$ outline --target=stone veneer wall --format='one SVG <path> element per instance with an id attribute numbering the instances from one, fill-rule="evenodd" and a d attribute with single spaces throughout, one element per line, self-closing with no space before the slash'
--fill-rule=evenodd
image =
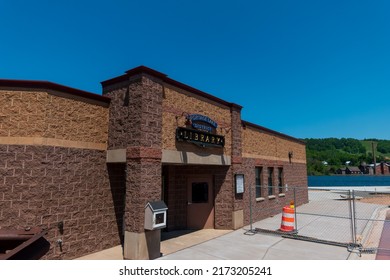
<path id="1" fill-rule="evenodd" d="M 94 102 L 87 102 L 71 98 L 59 97 L 57 93 L 47 91 L 19 90 L 0 90 L 0 144 L 37 144 L 59 146 L 96 148 L 97 149 L 105 149 L 108 137 L 108 106 L 99 105 Z"/>
<path id="2" fill-rule="evenodd" d="M 166 188 L 165 187 L 168 210 L 167 229 L 170 230 L 185 229 L 187 225 L 187 191 L 188 177 L 199 176 L 209 176 L 213 179 L 214 187 L 214 194 L 215 198 L 214 202 L 215 224 L 215 229 L 232 229 L 232 223 L 233 200 L 232 185 L 232 173 L 229 166 L 204 166 L 200 165 L 190 166 L 169 165 L 164 167 L 165 180 Z"/>
<path id="3" fill-rule="evenodd" d="M 293 187 L 296 187 L 296 204 L 301 205 L 308 202 L 307 180 L 306 157 L 305 144 L 297 140 L 257 128 L 247 125 L 242 127 L 242 139 L 243 163 L 240 170 L 245 174 L 245 185 L 248 190 L 240 197 L 235 199 L 235 210 L 244 210 L 244 225 L 249 223 L 250 202 L 249 189 L 251 187 L 252 195 L 252 214 L 253 221 L 257 221 L 281 212 L 282 208 L 290 203 L 294 199 Z M 274 196 L 270 197 L 266 194 L 262 195 L 263 198 L 256 200 L 255 179 L 255 167 L 263 167 L 263 180 L 262 185 L 267 187 L 267 167 L 274 167 L 273 181 L 277 183 L 277 168 L 283 168 L 283 184 L 289 186 L 288 190 L 284 192 L 284 196 L 279 196 L 278 189 L 274 189 Z M 289 152 L 293 152 L 291 160 L 289 157 Z"/>
<path id="4" fill-rule="evenodd" d="M 48 234 L 45 238 L 50 242 L 50 249 L 45 258 L 50 259 L 70 259 L 120 244 L 121 215 L 117 214 L 123 211 L 123 196 L 124 188 L 119 182 L 117 172 L 111 169 L 109 177 L 105 161 L 105 151 L 42 146 L 0 145 L 0 228 L 7 229 L 13 229 L 37 226 L 48 229 Z M 61 220 L 64 224 L 64 235 L 60 234 L 57 225 Z M 63 241 L 63 249 L 62 252 L 56 242 L 60 237 Z"/>
<path id="5" fill-rule="evenodd" d="M 127 185 L 125 218 L 127 231 L 138 233 L 144 232 L 144 208 L 148 201 L 155 201 L 161 199 L 161 152 L 162 114 L 162 85 L 151 77 L 146 75 L 137 75 L 124 82 L 104 87 L 104 95 L 111 97 L 109 129 L 109 149 L 126 149 L 127 153 Z"/>
<path id="6" fill-rule="evenodd" d="M 291 151 L 293 152 L 293 161 L 306 164 L 306 153 L 305 146 L 303 143 L 285 138 L 281 136 L 252 127 L 247 126 L 242 128 L 242 149 L 243 157 L 256 158 L 266 159 L 271 160 L 278 160 L 289 161 L 288 153 Z"/>
<path id="7" fill-rule="evenodd" d="M 257 159 L 243 158 L 242 164 L 235 164 L 235 172 L 244 174 L 245 178 L 245 190 L 244 194 L 234 195 L 233 167 L 225 166 L 180 166 L 172 165 L 164 166 L 165 184 L 165 196 L 167 200 L 168 210 L 168 230 L 182 229 L 186 228 L 187 211 L 187 180 L 189 176 L 212 176 L 214 181 L 215 206 L 215 228 L 220 229 L 229 229 L 233 228 L 232 222 L 232 212 L 242 210 L 244 218 L 244 225 L 248 225 L 250 221 L 250 196 L 249 191 L 252 191 L 253 222 L 272 216 L 281 212 L 283 206 L 288 205 L 294 197 L 292 186 L 298 186 L 296 196 L 296 202 L 298 206 L 308 202 L 306 171 L 306 165 L 298 163 L 287 163 L 283 161 L 273 161 Z M 255 166 L 263 166 L 263 186 L 267 186 L 267 167 L 274 167 L 274 180 L 276 183 L 277 177 L 277 168 L 282 167 L 284 172 L 283 181 L 290 187 L 283 197 L 279 197 L 277 188 L 273 191 L 276 193 L 275 198 L 270 198 L 265 194 L 262 201 L 257 201 L 255 195 Z"/>
<path id="8" fill-rule="evenodd" d="M 162 118 L 162 148 L 169 150 L 181 150 L 185 149 L 181 145 L 177 143 L 175 136 L 176 127 L 185 127 L 185 114 L 201 114 L 209 117 L 218 123 L 217 134 L 225 136 L 225 146 L 223 150 L 219 149 L 212 149 L 212 153 L 220 154 L 231 155 L 231 117 L 230 108 L 226 106 L 217 103 L 200 97 L 183 90 L 177 89 L 166 85 L 164 88 L 163 109 Z M 191 151 L 197 152 L 202 151 L 193 145 L 190 146 L 186 145 L 185 150 L 192 149 Z"/>
<path id="9" fill-rule="evenodd" d="M 108 128 L 108 104 L 73 96 L 69 94 L 43 90 L 0 89 L 0 173 L 0 229 L 17 229 L 37 226 L 48 229 L 48 233 L 45 237 L 50 246 L 44 258 L 49 259 L 70 259 L 120 244 L 122 223 L 124 184 L 124 167 L 106 166 L 106 147 Z M 58 227 L 59 222 L 64 222 L 64 231 L 62 235 Z M 62 251 L 57 243 L 58 238 L 63 241 Z"/>
<path id="10" fill-rule="evenodd" d="M 246 191 L 240 200 L 235 200 L 235 210 L 242 209 L 244 212 L 244 224 L 249 224 L 250 212 L 250 207 L 252 204 L 252 217 L 254 222 L 277 214 L 281 212 L 283 207 L 290 204 L 290 201 L 294 200 L 293 188 L 296 188 L 296 205 L 301 205 L 308 202 L 307 182 L 306 171 L 306 164 L 294 163 L 290 164 L 283 161 L 273 161 L 257 159 L 244 158 L 243 161 L 242 170 L 245 175 L 245 183 Z M 283 168 L 283 183 L 289 185 L 288 190 L 283 192 L 285 196 L 279 196 L 278 188 L 274 187 L 274 196 L 269 198 L 266 187 L 267 185 L 267 167 L 274 167 L 274 182 L 277 182 L 277 168 Z M 264 192 L 261 200 L 256 200 L 255 175 L 255 167 L 263 167 L 263 180 L 262 185 L 265 187 L 261 190 Z M 252 201 L 250 204 L 250 196 L 249 191 L 252 191 Z"/>

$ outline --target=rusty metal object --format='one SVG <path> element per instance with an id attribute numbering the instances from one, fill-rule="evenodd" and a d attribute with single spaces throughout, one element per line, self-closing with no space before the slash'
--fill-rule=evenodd
<path id="1" fill-rule="evenodd" d="M 42 251 L 46 245 L 47 241 L 42 243 L 42 238 L 48 231 L 37 227 L 33 228 L 27 228 L 23 230 L 8 230 L 0 229 L 0 260 L 15 259 L 34 259 L 40 256 Z"/>

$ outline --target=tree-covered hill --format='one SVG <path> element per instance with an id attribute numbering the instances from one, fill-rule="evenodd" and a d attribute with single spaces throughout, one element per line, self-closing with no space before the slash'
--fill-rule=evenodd
<path id="1" fill-rule="evenodd" d="M 307 163 L 308 175 L 323 175 L 334 174 L 337 169 L 345 166 L 348 161 L 350 166 L 357 166 L 364 162 L 368 164 L 373 163 L 372 146 L 372 142 L 374 145 L 376 160 L 378 162 L 390 159 L 390 140 L 369 139 L 361 140 L 350 138 L 329 138 L 319 139 L 307 138 L 302 140 L 306 141 Z"/>

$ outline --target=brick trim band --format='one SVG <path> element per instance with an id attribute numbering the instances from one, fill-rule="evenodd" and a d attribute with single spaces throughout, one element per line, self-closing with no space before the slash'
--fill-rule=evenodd
<path id="1" fill-rule="evenodd" d="M 49 146 L 53 146 L 71 148 L 91 149 L 98 150 L 107 150 L 107 143 L 96 143 L 90 142 L 76 141 L 61 139 L 50 138 L 38 137 L 0 137 L 0 145 L 34 145 Z"/>
<path id="2" fill-rule="evenodd" d="M 242 154 L 243 158 L 249 158 L 260 159 L 267 160 L 278 161 L 289 162 L 289 159 L 287 158 L 282 158 L 271 156 L 258 155 L 252 154 L 244 153 Z M 292 162 L 295 163 L 299 163 L 306 164 L 306 160 L 298 159 L 292 159 Z"/>

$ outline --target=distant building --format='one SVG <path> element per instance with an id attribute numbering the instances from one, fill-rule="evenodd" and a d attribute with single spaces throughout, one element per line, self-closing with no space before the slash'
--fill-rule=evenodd
<path id="1" fill-rule="evenodd" d="M 390 175 L 390 163 L 382 162 L 381 163 L 381 174 L 384 175 Z"/>
<path id="2" fill-rule="evenodd" d="M 336 173 L 341 175 L 345 175 L 346 173 L 346 168 L 340 168 L 336 170 Z"/>
<path id="3" fill-rule="evenodd" d="M 345 169 L 345 174 L 355 175 L 358 174 L 362 174 L 362 172 L 359 167 L 353 166 L 347 166 Z"/>
<path id="4" fill-rule="evenodd" d="M 336 172 L 336 174 L 345 175 L 352 175 L 363 174 L 363 170 L 362 172 L 360 165 L 359 167 L 353 166 L 345 166 L 347 167 L 337 169 Z"/>
<path id="5" fill-rule="evenodd" d="M 362 174 L 369 174 L 370 172 L 370 168 L 367 164 L 366 162 L 362 162 L 359 166 L 360 171 L 361 169 Z"/>
<path id="6" fill-rule="evenodd" d="M 366 166 L 361 165 L 361 169 L 364 174 L 375 175 L 390 175 L 390 163 L 382 162 L 380 163 L 365 165 Z"/>

